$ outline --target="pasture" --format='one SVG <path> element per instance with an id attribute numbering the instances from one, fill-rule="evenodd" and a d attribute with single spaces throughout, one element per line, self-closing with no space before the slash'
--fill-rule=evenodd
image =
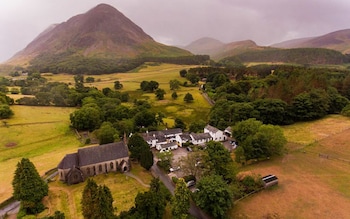
<path id="1" fill-rule="evenodd" d="M 65 217 L 68 219 L 83 218 L 82 214 L 81 205 L 82 192 L 86 184 L 87 183 L 82 183 L 69 186 L 59 181 L 56 181 L 49 183 L 49 196 L 44 199 L 44 203 L 47 209 L 38 216 L 43 217 L 51 214 L 58 210 L 65 213 Z M 134 200 L 137 194 L 148 190 L 149 188 L 141 185 L 138 181 L 130 177 L 120 173 L 110 173 L 107 175 L 99 175 L 94 177 L 94 179 L 98 185 L 107 185 L 111 192 L 114 200 L 113 205 L 117 210 L 114 212 L 118 215 L 122 211 L 128 211 L 134 204 Z M 142 179 L 143 183 L 148 185 L 152 178 L 150 173 L 137 164 L 133 164 L 131 172 L 132 173 Z"/>
<path id="2" fill-rule="evenodd" d="M 19 160 L 23 157 L 29 158 L 34 164 L 38 171 L 42 176 L 46 171 L 57 166 L 58 162 L 63 158 L 66 153 L 70 153 L 76 151 L 80 144 L 76 137 L 69 127 L 69 114 L 75 110 L 74 108 L 44 107 L 20 106 L 10 106 L 15 113 L 14 117 L 6 121 L 6 127 L 3 121 L 0 125 L 0 169 L 1 173 L 0 182 L 0 202 L 2 202 L 12 195 L 12 186 L 11 184 L 16 166 Z"/>
<path id="3" fill-rule="evenodd" d="M 332 115 L 320 120 L 311 122 L 300 123 L 289 126 L 283 127 L 286 136 L 288 140 L 288 153 L 282 157 L 244 167 L 242 171 L 263 175 L 274 174 L 279 177 L 279 186 L 268 189 L 253 195 L 237 203 L 235 207 L 230 211 L 230 216 L 234 218 L 349 218 L 350 214 L 348 210 L 350 207 L 350 190 L 347 188 L 350 181 L 350 119 L 336 115 Z"/>
<path id="4" fill-rule="evenodd" d="M 92 86 L 101 89 L 108 87 L 113 89 L 114 85 L 114 81 L 120 81 L 123 85 L 123 89 L 119 90 L 122 92 L 128 92 L 131 98 L 131 102 L 134 99 L 144 99 L 151 103 L 153 111 L 157 112 L 161 112 L 166 116 L 165 121 L 170 128 L 174 122 L 174 118 L 181 118 L 185 123 L 189 124 L 200 119 L 206 121 L 208 115 L 211 107 L 201 94 L 201 91 L 196 87 L 185 87 L 181 86 L 179 90 L 177 90 L 178 98 L 174 101 L 171 96 L 172 92 L 169 86 L 169 81 L 175 79 L 179 80 L 182 84 L 187 79 L 180 77 L 179 72 L 183 69 L 188 69 L 196 66 L 167 64 L 162 64 L 158 65 L 149 63 L 132 72 L 124 73 L 119 73 L 99 75 L 93 75 L 85 76 L 85 80 L 88 76 L 95 78 L 95 82 L 91 83 L 85 83 L 85 86 Z M 159 82 L 159 88 L 164 89 L 166 93 L 164 100 L 157 100 L 154 93 L 141 92 L 140 87 L 140 83 L 143 81 L 150 81 L 153 80 Z M 66 74 L 46 74 L 45 77 L 50 82 L 64 82 L 74 85 L 74 76 Z M 194 99 L 193 103 L 185 103 L 183 99 L 187 92 L 191 93 Z"/>

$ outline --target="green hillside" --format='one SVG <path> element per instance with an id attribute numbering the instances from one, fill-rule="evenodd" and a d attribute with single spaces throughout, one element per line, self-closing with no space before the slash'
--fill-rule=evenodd
<path id="1" fill-rule="evenodd" d="M 328 49 L 318 48 L 298 48 L 294 49 L 273 49 L 257 51 L 251 51 L 234 56 L 223 59 L 229 61 L 236 61 L 238 60 L 242 62 L 278 62 L 300 64 L 320 64 L 318 65 L 327 64 L 343 64 L 349 62 L 349 58 L 341 53 L 337 51 Z"/>

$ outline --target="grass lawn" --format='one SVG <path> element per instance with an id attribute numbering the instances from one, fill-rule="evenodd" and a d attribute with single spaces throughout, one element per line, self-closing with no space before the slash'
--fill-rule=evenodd
<path id="1" fill-rule="evenodd" d="M 40 174 L 44 174 L 44 172 L 56 166 L 66 153 L 70 153 L 77 150 L 80 145 L 74 134 L 69 128 L 69 115 L 75 108 L 42 107 L 20 106 L 10 106 L 15 114 L 13 118 L 7 120 L 7 128 L 2 122 L 0 125 L 0 131 L 1 135 L 0 142 L 0 170 L 2 174 L 0 178 L 0 203 L 12 195 L 12 186 L 11 184 L 16 166 L 19 160 L 24 157 L 28 158 L 33 162 Z"/>
<path id="2" fill-rule="evenodd" d="M 281 157 L 247 166 L 242 168 L 242 171 L 263 175 L 274 174 L 279 178 L 279 186 L 265 190 L 257 194 L 251 196 L 237 203 L 230 213 L 230 217 L 235 218 L 349 218 L 350 214 L 348 210 L 350 207 L 350 191 L 347 186 L 350 180 L 350 174 L 349 163 L 345 160 L 350 160 L 350 122 L 349 118 L 336 115 L 332 115 L 320 120 L 306 123 L 300 123 L 284 127 L 285 134 L 289 142 L 288 145 L 289 153 Z M 319 156 L 320 153 L 330 155 L 329 159 Z"/>
<path id="3" fill-rule="evenodd" d="M 44 202 L 47 209 L 38 216 L 42 217 L 53 214 L 57 210 L 64 212 L 67 219 L 83 218 L 80 204 L 81 200 L 82 192 L 87 182 L 69 186 L 59 181 L 55 181 L 50 183 L 49 184 L 49 196 L 45 198 Z M 110 173 L 107 175 L 98 175 L 93 178 L 98 185 L 107 185 L 111 191 L 114 200 L 113 205 L 117 210 L 114 214 L 118 215 L 122 211 L 128 211 L 134 204 L 134 200 L 137 194 L 140 192 L 148 191 L 149 188 L 143 186 L 134 179 L 120 173 Z M 146 171 L 137 164 L 133 164 L 131 172 L 135 175 L 142 179 L 145 184 L 149 184 L 152 178 L 150 172 Z"/>

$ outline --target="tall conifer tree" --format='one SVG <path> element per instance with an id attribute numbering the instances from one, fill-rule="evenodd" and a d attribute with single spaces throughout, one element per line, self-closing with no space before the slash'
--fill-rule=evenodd
<path id="1" fill-rule="evenodd" d="M 40 212 L 45 209 L 41 201 L 44 197 L 48 195 L 48 186 L 46 182 L 41 178 L 34 165 L 28 158 L 22 158 L 21 162 L 18 162 L 13 181 L 12 180 L 13 190 L 13 195 L 15 199 L 21 201 L 21 208 L 28 214 L 36 214 Z"/>

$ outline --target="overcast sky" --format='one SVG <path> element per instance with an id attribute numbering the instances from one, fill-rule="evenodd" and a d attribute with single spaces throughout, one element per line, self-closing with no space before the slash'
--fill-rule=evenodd
<path id="1" fill-rule="evenodd" d="M 250 39 L 263 46 L 268 45 L 290 39 L 322 35 L 333 31 L 350 28 L 350 0 L 344 0 L 209 0 L 79 0 L 0 0 L 0 62 L 5 61 L 22 49 L 46 28 L 52 24 L 64 22 L 74 15 L 84 13 L 100 3 L 106 3 L 115 7 L 157 41 L 169 45 L 186 45 L 202 37 L 212 37 L 226 43 L 236 41 Z"/>

